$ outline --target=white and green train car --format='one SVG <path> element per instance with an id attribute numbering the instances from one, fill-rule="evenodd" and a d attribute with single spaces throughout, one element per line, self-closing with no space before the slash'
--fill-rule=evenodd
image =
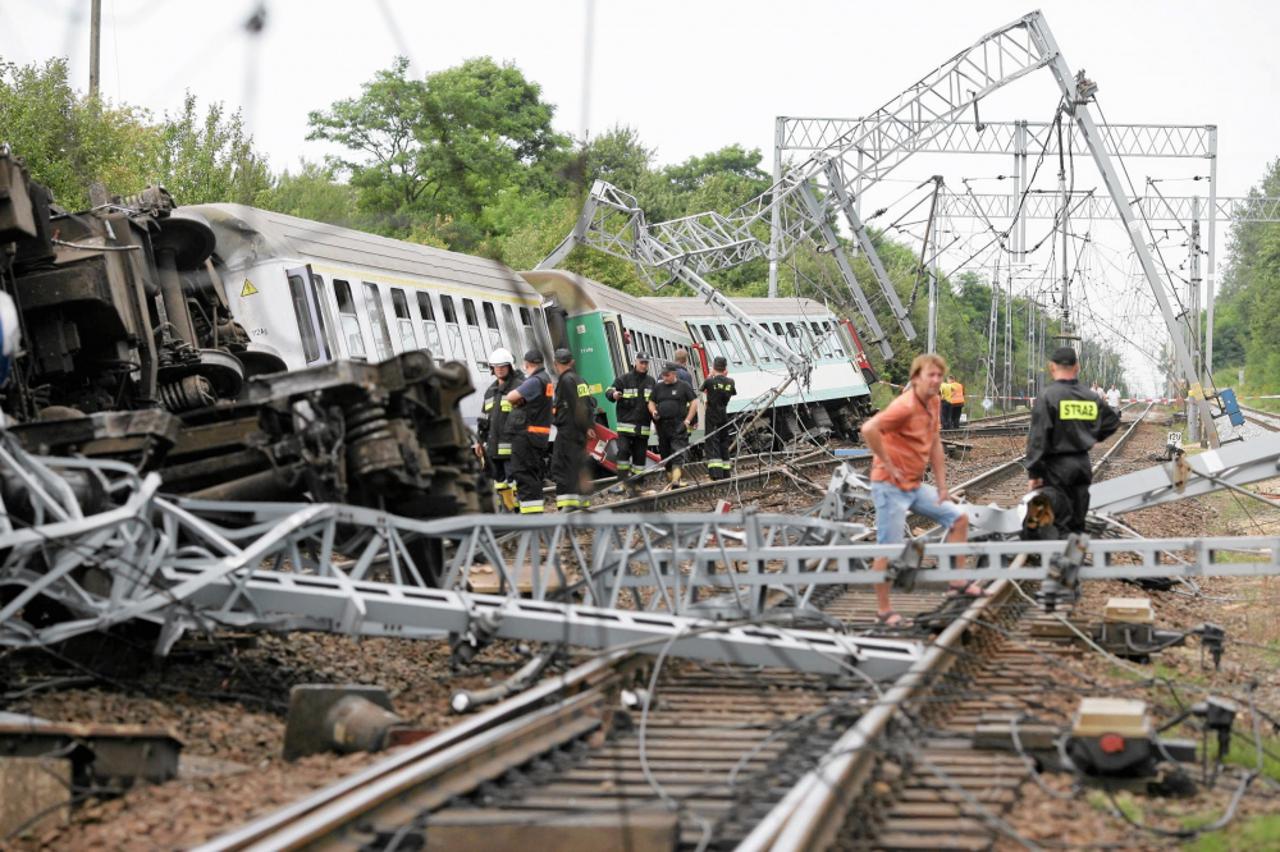
<path id="1" fill-rule="evenodd" d="M 806 386 L 792 381 L 780 360 L 699 298 L 635 297 L 575 274 L 556 270 L 520 273 L 543 296 L 543 306 L 554 345 L 574 351 L 579 372 L 597 395 L 601 412 L 611 429 L 615 424 L 614 406 L 602 394 L 615 377 L 629 369 L 636 353 L 645 352 L 657 362 L 673 359 L 677 347 L 691 352 L 690 368 L 697 385 L 707 376 L 715 356 L 724 355 L 740 392 L 729 407 L 732 414 L 763 405 L 781 388 L 764 421 L 785 438 L 814 427 L 852 438 L 861 420 L 872 412 L 867 374 L 871 370 L 852 325 L 815 300 L 800 298 L 734 300 L 757 322 L 815 365 Z"/>

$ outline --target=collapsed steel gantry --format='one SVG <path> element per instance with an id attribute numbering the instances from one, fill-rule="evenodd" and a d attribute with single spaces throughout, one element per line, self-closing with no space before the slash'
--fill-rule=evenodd
<path id="1" fill-rule="evenodd" d="M 946 135 L 987 95 L 1042 68 L 1049 68 L 1062 93 L 1062 107 L 1084 149 L 1091 155 L 1119 220 L 1124 227 L 1171 337 L 1174 360 L 1211 447 L 1220 443 L 1194 360 L 1129 200 L 1107 150 L 1107 142 L 1089 110 L 1098 86 L 1069 67 L 1042 13 L 1037 10 L 989 33 L 945 62 L 870 115 L 844 126 L 799 164 L 784 168 L 770 188 L 727 215 L 711 212 L 648 224 L 634 198 L 604 182 L 597 181 L 572 232 L 541 265 L 554 267 L 579 243 L 634 261 L 648 277 L 650 269 L 658 269 L 670 280 L 682 280 L 760 339 L 762 332 L 737 312 L 703 276 L 763 256 L 774 266 L 803 240 L 814 240 L 834 257 L 873 341 L 887 359 L 893 351 L 830 223 L 841 215 L 870 262 L 883 298 L 908 340 L 916 336 L 908 315 L 874 250 L 855 202 L 858 193 L 885 177 L 904 161 Z M 788 347 L 764 333 L 763 342 L 796 370 L 804 370 Z"/>
<path id="2" fill-rule="evenodd" d="M 877 679 L 903 671 L 922 653 L 920 641 L 854 635 L 826 629 L 809 605 L 816 590 L 829 585 L 868 585 L 886 578 L 867 569 L 871 559 L 885 555 L 895 561 L 889 576 L 898 584 L 1001 577 L 1062 582 L 1123 577 L 1234 576 L 1280 573 L 1280 536 L 1025 542 L 1001 538 L 1022 525 L 1019 508 L 969 506 L 973 533 L 991 537 L 963 544 L 921 542 L 909 560 L 900 545 L 870 545 L 866 526 L 832 517 L 757 514 L 580 513 L 534 517 L 479 515 L 425 521 L 344 505 L 205 501 L 164 497 L 156 474 L 140 477 L 123 462 L 31 456 L 6 434 L 0 434 L 0 480 L 8 483 L 0 526 L 1 646 L 37 647 L 140 620 L 158 628 L 157 652 L 165 653 L 184 632 L 221 629 L 306 630 L 414 638 L 452 635 L 477 644 L 497 636 L 605 649 L 625 646 L 688 657 L 838 674 L 853 669 Z M 1094 485 L 1093 504 L 1104 517 L 1280 476 L 1280 433 L 1139 471 Z M 447 555 L 444 587 L 431 587 L 419 560 L 423 542 L 439 545 Z M 859 480 L 846 469 L 832 480 L 846 508 L 857 501 Z M 498 594 L 470 593 L 478 571 L 496 578 Z"/>

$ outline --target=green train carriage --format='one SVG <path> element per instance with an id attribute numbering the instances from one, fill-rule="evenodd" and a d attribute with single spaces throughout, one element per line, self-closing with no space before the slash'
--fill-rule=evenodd
<path id="1" fill-rule="evenodd" d="M 519 273 L 543 298 L 544 311 L 554 347 L 568 349 L 574 353 L 578 373 L 589 386 L 598 403 L 598 420 L 616 431 L 616 406 L 605 398 L 604 392 L 615 378 L 630 370 L 635 353 L 646 353 L 657 362 L 674 359 L 675 349 L 692 350 L 692 338 L 684 325 L 657 305 L 570 272 L 558 270 L 542 270 Z M 701 366 L 692 358 L 691 369 L 699 385 L 703 377 Z"/>

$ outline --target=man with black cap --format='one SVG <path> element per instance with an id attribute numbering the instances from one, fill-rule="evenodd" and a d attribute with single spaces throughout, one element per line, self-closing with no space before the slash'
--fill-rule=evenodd
<path id="1" fill-rule="evenodd" d="M 583 474 L 586 457 L 585 444 L 594 419 L 594 399 L 587 384 L 576 374 L 572 353 L 567 349 L 560 348 L 554 354 L 555 368 L 559 376 L 556 382 L 553 400 L 553 420 L 556 430 L 551 463 L 551 475 L 555 485 L 557 511 L 567 511 L 588 507 L 589 495 L 583 485 Z"/>
<path id="2" fill-rule="evenodd" d="M 716 356 L 713 362 L 713 373 L 701 385 L 700 390 L 706 399 L 704 431 L 705 436 L 704 445 L 708 473 L 711 479 L 724 479 L 729 477 L 732 467 L 729 454 L 729 447 L 732 436 L 728 424 L 727 408 L 731 398 L 737 394 L 734 380 L 727 376 L 727 359 L 723 356 Z"/>
<path id="3" fill-rule="evenodd" d="M 645 467 L 647 450 L 651 428 L 649 402 L 656 385 L 653 377 L 648 373 L 649 359 L 646 354 L 639 353 L 634 357 L 634 369 L 617 378 L 606 391 L 605 397 L 616 404 L 617 447 L 616 464 L 618 479 L 624 482 L 634 473 L 642 473 Z"/>
<path id="4" fill-rule="evenodd" d="M 677 378 L 677 365 L 669 362 L 662 367 L 661 381 L 657 384 L 648 407 L 651 415 L 657 424 L 659 443 L 659 452 L 667 469 L 669 478 L 673 484 L 679 485 L 682 475 L 683 452 L 688 446 L 688 431 L 695 421 L 697 412 L 697 394 L 690 385 Z"/>
<path id="5" fill-rule="evenodd" d="M 1113 434 L 1120 425 L 1119 415 L 1096 394 L 1078 384 L 1079 366 L 1075 350 L 1064 345 L 1052 353 L 1049 366 L 1053 381 L 1035 400 L 1032 409 L 1026 456 L 1023 462 L 1028 474 L 1030 492 L 1045 487 L 1056 489 L 1070 508 L 1070 517 L 1054 519 L 1057 526 L 1069 532 L 1083 532 L 1089 506 L 1092 471 L 1088 452 L 1095 444 Z"/>
<path id="6" fill-rule="evenodd" d="M 520 514 L 542 513 L 544 509 L 543 496 L 543 465 L 550 437 L 552 418 L 553 385 L 544 367 L 544 357 L 540 351 L 531 348 L 524 356 L 525 380 L 505 397 L 514 407 L 508 418 L 509 432 L 512 436 L 512 451 L 513 473 L 516 483 Z"/>

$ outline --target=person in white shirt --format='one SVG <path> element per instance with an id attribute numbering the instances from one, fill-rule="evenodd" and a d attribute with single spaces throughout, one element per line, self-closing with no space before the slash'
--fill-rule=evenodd
<path id="1" fill-rule="evenodd" d="M 1119 410 L 1121 396 L 1119 391 L 1114 384 L 1108 389 L 1106 396 L 1106 400 L 1109 406 L 1115 410 Z"/>

